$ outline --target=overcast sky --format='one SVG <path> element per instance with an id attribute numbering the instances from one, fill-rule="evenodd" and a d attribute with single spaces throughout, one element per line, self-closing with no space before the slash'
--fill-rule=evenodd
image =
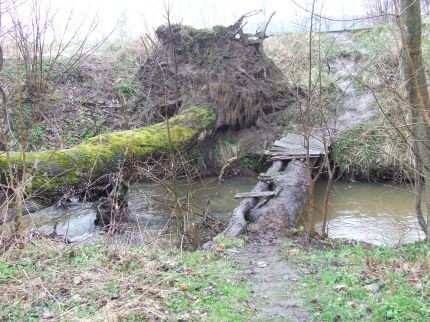
<path id="1" fill-rule="evenodd" d="M 303 17 L 309 15 L 290 0 L 171 0 L 170 4 L 174 22 L 180 22 L 198 27 L 208 27 L 219 24 L 224 25 L 230 25 L 243 14 L 252 10 L 263 9 L 263 13 L 250 19 L 249 24 L 257 24 L 269 16 L 273 11 L 277 11 L 272 21 L 272 26 L 281 25 L 289 26 L 302 23 Z M 126 28 L 131 35 L 137 34 L 145 28 L 152 29 L 165 22 L 165 7 L 162 0 L 91 0 L 74 0 L 73 5 L 87 12 L 92 10 L 98 12 L 100 16 L 102 29 L 112 28 L 121 17 L 126 17 Z M 316 11 L 322 10 L 322 14 L 333 17 L 354 16 L 364 15 L 365 11 L 361 0 L 317 0 Z M 310 9 L 311 0 L 295 0 L 299 5 Z"/>
<path id="2" fill-rule="evenodd" d="M 197 27 L 209 27 L 215 25 L 229 25 L 233 23 L 243 14 L 253 10 L 262 9 L 263 13 L 250 18 L 247 26 L 249 31 L 255 31 L 257 25 L 269 17 L 272 12 L 277 11 L 270 25 L 273 31 L 289 31 L 303 24 L 305 17 L 310 15 L 300 7 L 309 8 L 313 0 L 295 0 L 296 4 L 291 0 L 170 0 L 170 4 L 172 16 L 172 22 L 179 22 Z M 57 23 L 64 22 L 72 9 L 76 22 L 80 21 L 85 15 L 89 21 L 97 14 L 99 21 L 96 34 L 103 35 L 116 28 L 115 37 L 124 36 L 134 37 L 146 32 L 154 30 L 157 26 L 166 22 L 165 16 L 166 12 L 164 3 L 169 4 L 169 0 L 117 0 L 77 0 L 69 1 L 47 0 L 35 0 L 50 5 L 56 13 Z M 365 12 L 362 0 L 317 0 L 315 10 L 325 16 L 338 17 L 364 16 Z"/>

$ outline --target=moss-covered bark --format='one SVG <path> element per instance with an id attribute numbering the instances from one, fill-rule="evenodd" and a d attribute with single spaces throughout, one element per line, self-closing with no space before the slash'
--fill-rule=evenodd
<path id="1" fill-rule="evenodd" d="M 191 143 L 204 131 L 209 128 L 215 123 L 216 115 L 212 108 L 199 106 L 190 106 L 177 115 L 169 119 L 170 139 L 168 133 L 167 121 L 140 129 L 115 132 L 99 135 L 89 139 L 69 149 L 26 153 L 26 172 L 32 176 L 28 189 L 52 192 L 60 192 L 66 188 L 73 187 L 78 187 L 94 181 L 105 174 L 116 171 L 121 164 L 144 159 L 148 155 L 158 152 L 167 152 L 170 148 L 181 149 Z M 20 153 L 10 153 L 11 164 L 21 172 L 23 161 Z M 3 173 L 2 182 L 6 178 L 8 162 L 5 152 L 0 157 L 0 168 Z"/>

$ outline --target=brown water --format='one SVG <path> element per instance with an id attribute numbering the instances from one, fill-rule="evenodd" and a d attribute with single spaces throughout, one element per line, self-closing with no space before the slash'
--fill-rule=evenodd
<path id="1" fill-rule="evenodd" d="M 392 244 L 416 241 L 424 237 L 418 225 L 414 212 L 414 199 L 409 185 L 373 183 L 351 183 L 339 182 L 334 184 L 331 194 L 329 212 L 330 217 L 329 228 L 329 236 L 335 238 L 348 238 L 376 244 Z M 189 200 L 196 205 L 206 208 L 220 218 L 228 220 L 233 209 L 237 206 L 238 202 L 233 196 L 238 192 L 245 192 L 250 191 L 256 182 L 256 178 L 242 177 L 227 178 L 220 186 L 215 178 L 207 178 L 201 181 L 193 183 L 191 189 L 184 184 L 178 186 L 178 192 L 185 200 L 188 192 Z M 166 206 L 170 201 L 164 200 L 160 203 L 140 202 L 144 199 L 154 195 L 159 197 L 166 196 L 161 186 L 149 185 L 135 187 L 130 202 L 132 211 L 139 221 L 146 223 L 150 226 L 151 220 L 158 217 L 160 213 L 170 213 L 171 209 Z M 316 221 L 319 229 L 323 218 L 321 211 L 326 182 L 322 180 L 316 185 Z"/>
<path id="2" fill-rule="evenodd" d="M 331 195 L 329 212 L 330 216 L 329 235 L 334 238 L 350 238 L 376 244 L 392 244 L 410 242 L 425 238 L 420 229 L 414 213 L 414 197 L 411 191 L 411 186 L 398 184 L 364 183 L 350 183 L 340 182 L 334 184 Z M 316 188 L 316 203 L 318 207 L 318 219 L 321 223 L 321 208 L 325 186 L 325 182 L 319 182 Z"/>
<path id="3" fill-rule="evenodd" d="M 410 191 L 410 186 L 397 184 L 363 183 L 348 183 L 340 182 L 333 185 L 330 201 L 330 210 L 329 236 L 335 238 L 347 238 L 364 241 L 376 244 L 392 244 L 415 241 L 424 237 L 420 230 L 413 211 L 414 198 Z M 242 177 L 227 178 L 220 186 L 215 178 L 207 178 L 201 181 L 193 182 L 191 188 L 182 183 L 178 185 L 178 193 L 181 197 L 182 202 L 190 201 L 198 209 L 204 208 L 220 218 L 228 220 L 234 207 L 238 205 L 238 200 L 234 199 L 235 193 L 250 191 L 256 182 L 256 178 Z M 158 231 L 167 225 L 172 211 L 172 198 L 160 185 L 137 185 L 132 188 L 129 200 L 131 216 L 136 226 L 149 231 Z M 71 239 L 78 239 L 90 235 L 96 231 L 94 224 L 95 213 L 90 204 L 64 209 L 51 207 L 30 215 L 26 219 L 27 224 L 33 224 L 42 228 L 45 233 L 50 233 L 56 221 L 57 234 L 66 235 Z M 325 181 L 320 181 L 316 188 L 317 222 L 319 227 L 321 221 L 321 208 L 325 185 Z"/>

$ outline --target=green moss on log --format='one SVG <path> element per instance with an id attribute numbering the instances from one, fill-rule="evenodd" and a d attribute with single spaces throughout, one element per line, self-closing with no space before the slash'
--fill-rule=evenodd
<path id="1" fill-rule="evenodd" d="M 213 125 L 216 119 L 216 114 L 210 107 L 190 106 L 179 114 L 164 122 L 153 125 L 140 129 L 115 132 L 99 135 L 89 139 L 69 149 L 39 152 L 31 152 L 26 154 L 26 172 L 32 174 L 31 189 L 56 190 L 71 186 L 76 186 L 92 181 L 105 174 L 116 170 L 122 162 L 138 161 L 155 152 L 167 152 L 171 148 L 180 149 L 192 142 L 198 135 Z M 11 153 L 11 161 L 15 168 L 22 169 L 22 158 L 20 153 Z M 7 169 L 7 157 L 3 153 L 0 157 L 0 168 L 5 174 Z M 171 131 L 169 140 L 167 123 Z"/>

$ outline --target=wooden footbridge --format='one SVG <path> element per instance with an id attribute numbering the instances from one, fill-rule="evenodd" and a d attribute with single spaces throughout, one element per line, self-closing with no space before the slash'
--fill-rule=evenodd
<path id="1" fill-rule="evenodd" d="M 309 181 L 307 168 L 305 160 L 309 157 L 313 165 L 324 154 L 328 147 L 322 139 L 314 136 L 306 142 L 304 135 L 296 134 L 289 134 L 279 140 L 275 141 L 271 149 L 264 153 L 272 163 L 266 173 L 260 174 L 258 183 L 254 187 L 251 192 L 237 193 L 234 198 L 241 199 L 240 204 L 235 208 L 229 225 L 224 232 L 226 236 L 233 237 L 240 235 L 247 229 L 260 232 L 264 231 L 276 234 L 295 225 L 307 202 Z M 270 229 L 267 228 L 269 222 Z"/>

